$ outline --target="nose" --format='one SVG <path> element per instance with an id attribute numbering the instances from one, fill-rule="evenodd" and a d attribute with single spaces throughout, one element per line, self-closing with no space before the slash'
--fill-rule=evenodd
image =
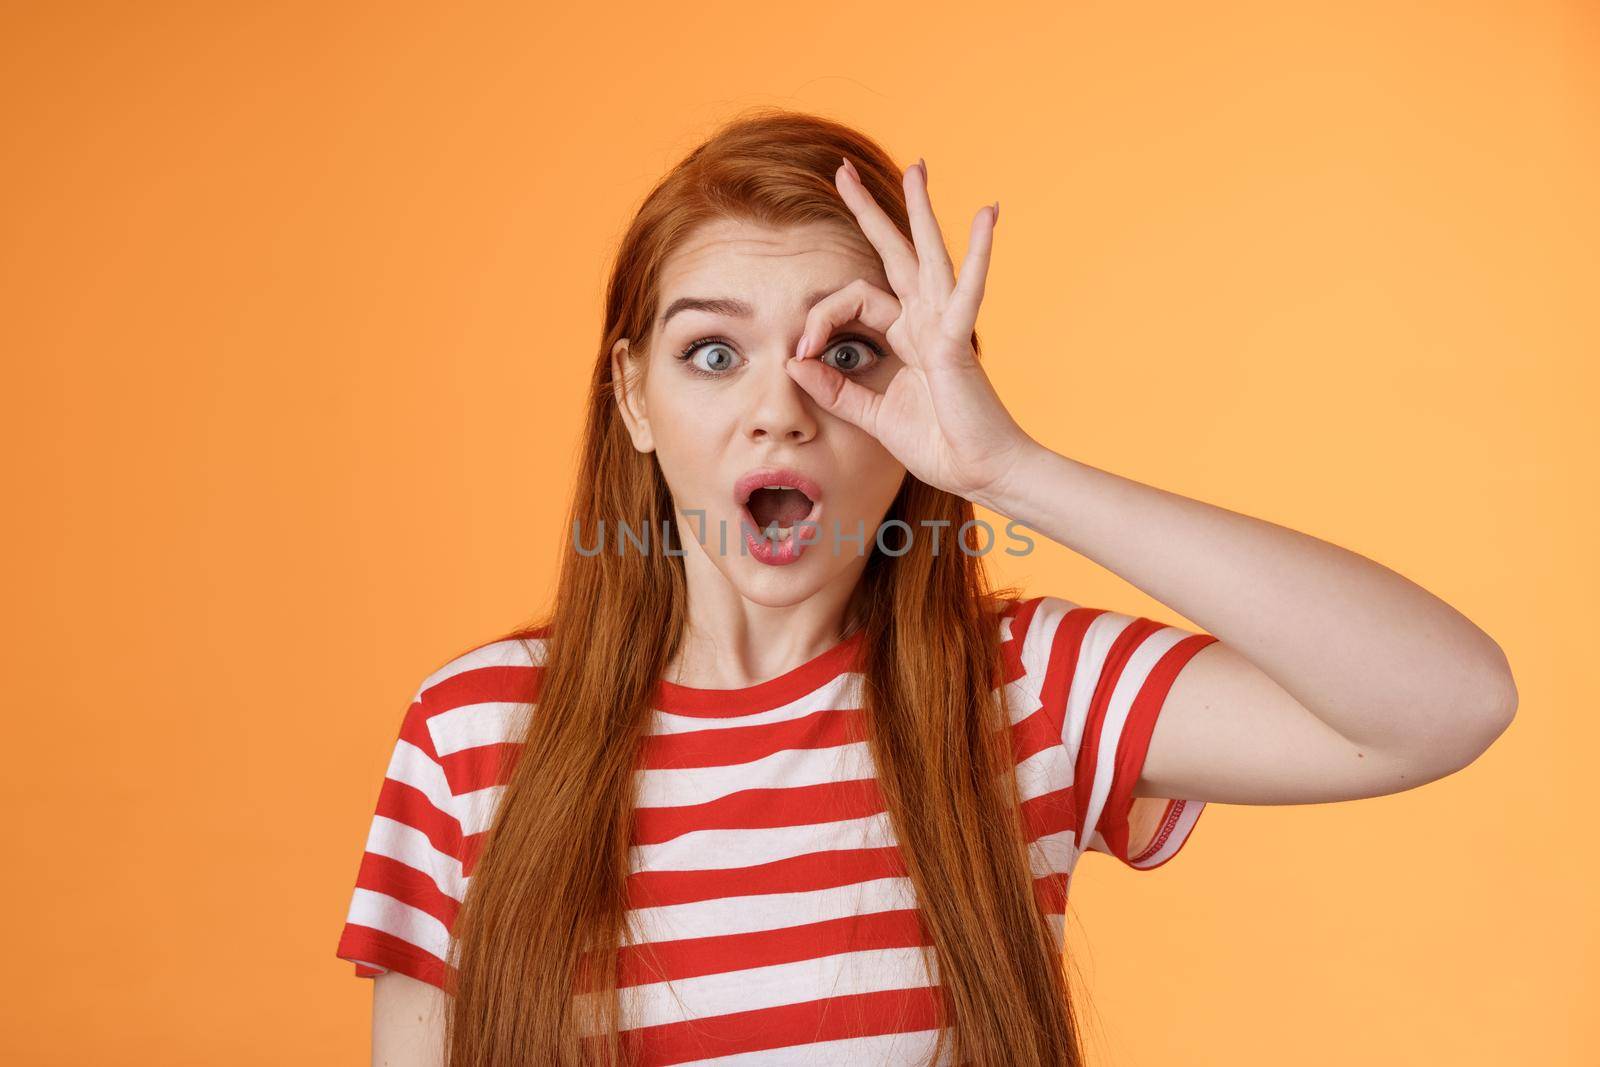
<path id="1" fill-rule="evenodd" d="M 753 441 L 799 444 L 810 440 L 816 435 L 818 423 L 813 401 L 801 386 L 791 378 L 784 367 L 790 353 L 778 352 L 771 358 L 753 360 L 744 379 L 751 391 L 745 410 L 744 433 Z"/>

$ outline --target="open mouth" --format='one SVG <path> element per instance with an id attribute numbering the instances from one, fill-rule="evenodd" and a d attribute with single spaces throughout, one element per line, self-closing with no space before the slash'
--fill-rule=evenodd
<path id="1" fill-rule="evenodd" d="M 771 543 L 789 542 L 799 525 L 809 520 L 815 523 L 820 509 L 820 488 L 812 479 L 793 471 L 784 469 L 768 469 L 753 472 L 740 479 L 736 486 L 735 495 L 756 535 Z"/>
<path id="2" fill-rule="evenodd" d="M 795 524 L 805 519 L 814 508 L 814 501 L 798 488 L 777 486 L 764 486 L 754 490 L 745 504 L 756 526 L 771 540 L 787 540 L 792 534 Z"/>

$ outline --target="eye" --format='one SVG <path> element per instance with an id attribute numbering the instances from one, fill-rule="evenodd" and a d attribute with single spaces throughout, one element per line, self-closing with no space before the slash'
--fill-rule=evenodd
<path id="1" fill-rule="evenodd" d="M 693 342 L 683 349 L 677 358 L 686 364 L 693 373 L 705 377 L 722 376 L 736 365 L 737 356 L 729 343 L 719 338 L 702 338 Z"/>
<path id="2" fill-rule="evenodd" d="M 854 374 L 874 365 L 882 358 L 882 352 L 877 345 L 863 337 L 849 336 L 836 341 L 819 357 L 839 371 Z M 828 360 L 829 354 L 836 354 L 834 359 Z"/>

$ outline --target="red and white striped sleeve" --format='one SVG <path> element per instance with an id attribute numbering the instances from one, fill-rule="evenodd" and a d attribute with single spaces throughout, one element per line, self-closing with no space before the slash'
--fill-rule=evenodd
<path id="1" fill-rule="evenodd" d="M 1183 798 L 1136 798 L 1132 793 L 1141 774 L 1154 730 L 1173 682 L 1194 656 L 1217 638 L 1150 619 L 1074 605 L 1060 598 L 1038 597 L 1027 626 L 1022 659 L 1031 666 L 1039 703 L 1061 738 L 1070 799 L 1074 860 L 1086 850 L 1109 854 L 1136 870 L 1158 867 L 1176 855 L 1191 834 L 1205 803 Z M 1130 840 L 1130 822 L 1154 828 Z"/>
<path id="2" fill-rule="evenodd" d="M 518 711 L 527 708 L 537 679 L 528 646 L 518 635 L 484 644 L 450 661 L 423 681 L 405 714 L 382 782 L 336 955 L 354 964 L 357 976 L 372 977 L 392 970 L 447 990 L 453 967 L 451 933 L 477 856 L 512 762 L 509 757 Z"/>
<path id="3" fill-rule="evenodd" d="M 445 989 L 449 938 L 465 885 L 462 867 L 462 828 L 456 813 L 456 803 L 427 727 L 429 709 L 420 690 L 406 712 L 384 776 L 336 955 L 355 964 L 358 976 L 370 977 L 393 970 Z"/>

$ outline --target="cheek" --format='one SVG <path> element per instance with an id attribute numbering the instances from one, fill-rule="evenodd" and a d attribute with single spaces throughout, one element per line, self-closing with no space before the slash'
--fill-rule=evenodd
<path id="1" fill-rule="evenodd" d="M 714 462 L 725 450 L 728 438 L 727 412 L 722 405 L 707 405 L 705 396 L 671 381 L 673 367 L 651 367 L 653 378 L 645 391 L 651 432 L 657 458 L 670 484 L 675 487 L 695 485 L 698 480 L 722 470 L 722 463 Z"/>
<path id="2" fill-rule="evenodd" d="M 696 437 L 696 400 L 691 390 L 685 389 L 677 368 L 658 361 L 650 367 L 650 377 L 645 390 L 645 398 L 652 431 L 660 447 L 670 445 L 675 451 L 694 444 Z"/>
<path id="3" fill-rule="evenodd" d="M 841 446 L 839 451 L 851 472 L 852 496 L 864 511 L 883 512 L 891 504 L 904 479 L 906 468 L 872 435 L 852 425 L 841 425 Z"/>

